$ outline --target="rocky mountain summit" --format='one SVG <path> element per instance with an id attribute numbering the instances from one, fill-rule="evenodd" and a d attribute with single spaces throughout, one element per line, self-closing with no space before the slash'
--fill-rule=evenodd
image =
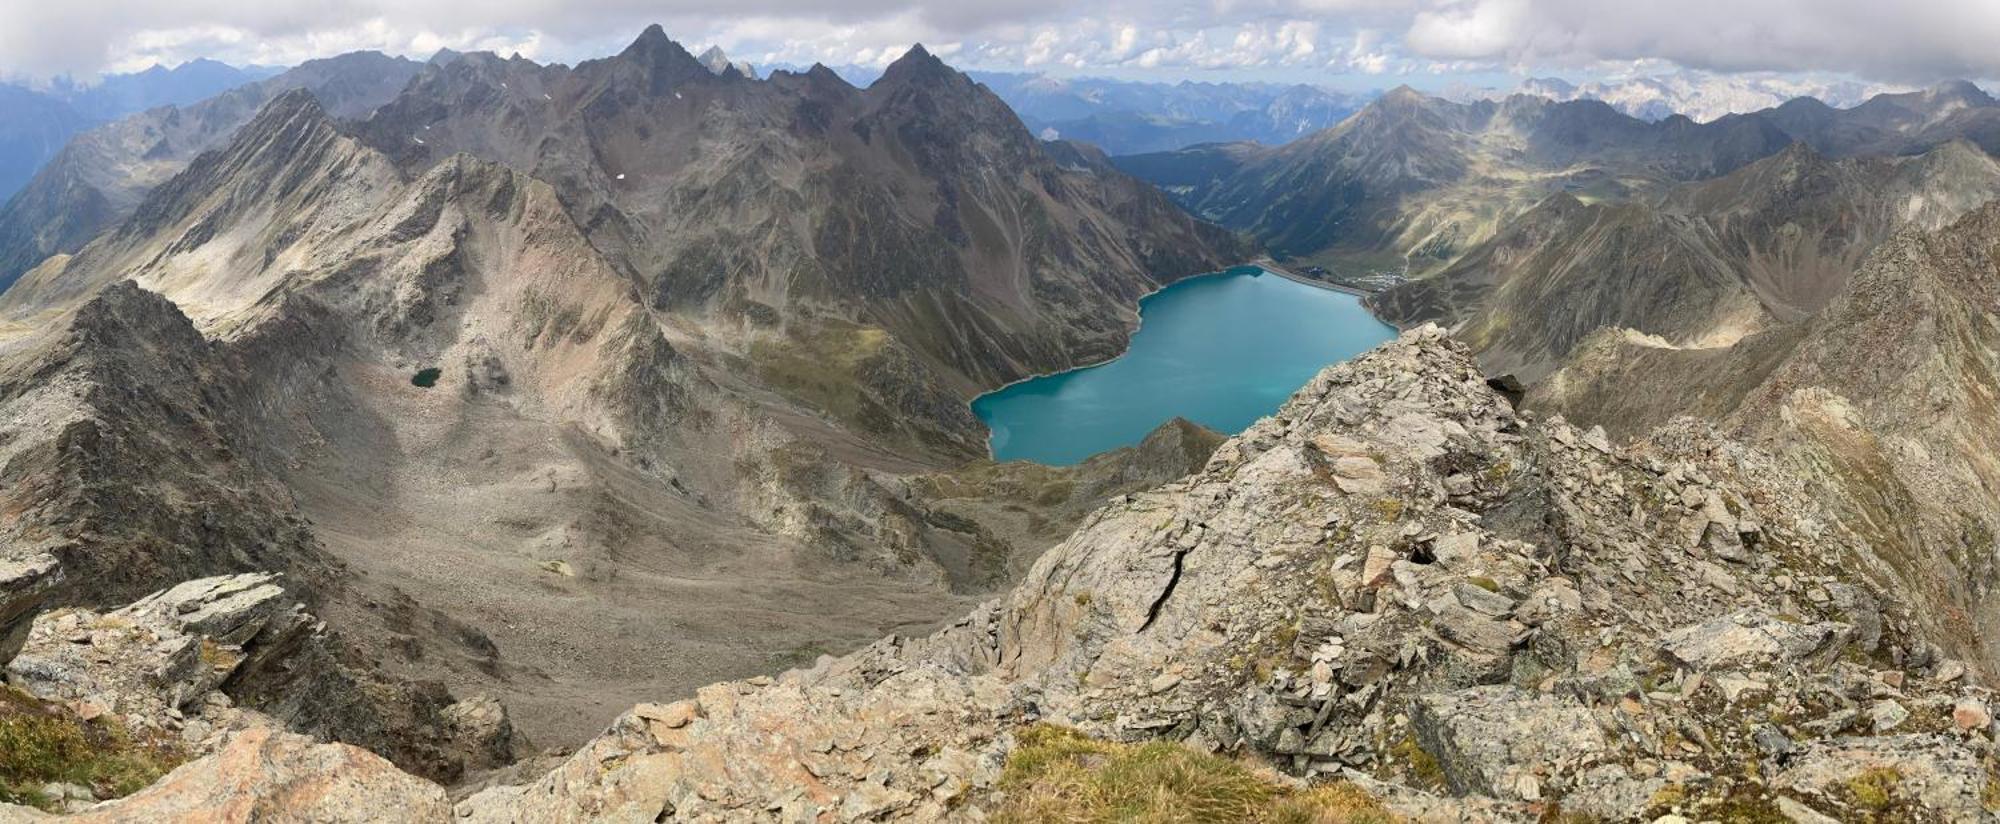
<path id="1" fill-rule="evenodd" d="M 299 792 L 299 762 L 330 770 L 312 784 L 424 821 L 1003 819 L 1036 792 L 1014 762 L 1032 731 L 1058 724 L 1111 740 L 1166 739 L 1272 765 L 1274 781 L 1343 782 L 1377 797 L 1389 813 L 1421 820 L 1527 820 L 1562 815 L 1610 820 L 1982 820 L 1993 803 L 1993 724 L 1981 653 L 1930 631 L 1910 593 L 1869 575 L 1866 525 L 1824 503 L 1818 478 L 1688 419 L 1619 448 L 1602 432 L 1519 411 L 1487 384 L 1462 347 L 1431 326 L 1319 375 L 1276 414 L 1222 445 L 1196 474 L 1110 503 L 1039 560 L 1018 587 L 931 636 L 894 638 L 778 676 L 716 684 L 678 702 L 640 705 L 547 774 L 482 790 L 447 811 L 367 758 L 271 753 L 275 738 L 250 733 L 168 775 L 159 786 L 83 815 L 202 811 L 187 788 L 233 787 L 232 809 L 312 807 L 327 791 Z M 242 763 L 267 765 L 245 780 Z"/>

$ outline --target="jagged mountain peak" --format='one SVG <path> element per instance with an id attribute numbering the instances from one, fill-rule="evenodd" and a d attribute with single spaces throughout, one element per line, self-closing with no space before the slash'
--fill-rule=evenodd
<path id="1" fill-rule="evenodd" d="M 890 86 L 917 81 L 945 79 L 962 76 L 919 43 L 914 45 L 902 56 L 888 66 L 877 84 Z"/>
<path id="2" fill-rule="evenodd" d="M 719 75 L 726 75 L 732 72 L 745 78 L 756 78 L 754 67 L 748 61 L 732 60 L 720 46 L 710 45 L 697 59 L 713 73 Z"/>
<path id="3" fill-rule="evenodd" d="M 694 70 L 707 71 L 707 67 L 681 44 L 669 38 L 660 24 L 652 24 L 647 27 L 638 38 L 617 56 L 616 60 L 640 63 L 656 76 L 685 75 Z"/>
<path id="4" fill-rule="evenodd" d="M 645 27 L 633 43 L 628 46 L 626 53 L 638 48 L 653 48 L 663 44 L 673 43 L 660 23 L 652 23 Z"/>
<path id="5" fill-rule="evenodd" d="M 1407 84 L 1401 84 L 1381 94 L 1380 102 L 1393 104 L 1398 103 L 1420 103 L 1427 100 L 1429 96 Z"/>
<path id="6" fill-rule="evenodd" d="M 315 95 L 307 90 L 300 88 L 282 92 L 265 104 L 251 123 L 253 127 L 259 124 L 267 124 L 296 117 L 327 118 L 326 112 Z"/>

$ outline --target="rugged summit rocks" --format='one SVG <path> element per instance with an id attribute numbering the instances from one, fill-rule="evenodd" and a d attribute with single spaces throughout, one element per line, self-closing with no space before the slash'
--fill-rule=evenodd
<path id="1" fill-rule="evenodd" d="M 1490 390 L 1459 347 L 1431 328 L 1319 376 L 1279 413 L 1224 445 L 1201 473 L 1105 507 L 1041 560 L 1015 591 L 930 638 L 887 639 L 861 652 L 772 679 L 714 685 L 687 702 L 638 708 L 552 774 L 522 787 L 488 789 L 459 806 L 473 820 L 565 821 L 624 815 L 682 818 L 932 818 L 996 812 L 999 767 L 1020 724 L 1054 721 L 1117 739 L 1162 737 L 1271 760 L 1300 775 L 1350 776 L 1412 814 L 1530 818 L 1560 809 L 1618 820 L 1672 814 L 1719 819 L 1798 808 L 1847 819 L 1894 807 L 1945 820 L 1979 820 L 1993 731 L 1953 723 L 1954 706 L 1991 699 L 1911 629 L 1908 613 L 1846 576 L 1861 542 L 1768 457 L 1685 424 L 1624 450 L 1561 423 L 1522 417 Z M 1740 560 L 1715 555 L 1702 539 L 1717 497 L 1753 549 Z M 1343 492 L 1334 466 L 1367 460 L 1382 472 L 1379 487 Z M 1883 793 L 1854 795 L 1853 778 L 1878 771 Z"/>
<path id="2" fill-rule="evenodd" d="M 281 728 L 373 748 L 414 772 L 439 781 L 456 780 L 470 770 L 490 769 L 513 761 L 518 745 L 504 712 L 485 699 L 454 703 L 440 687 L 395 682 L 350 659 L 348 650 L 271 575 L 246 574 L 189 581 L 109 613 L 67 608 L 42 615 L 4 671 L 8 683 L 42 700 L 64 702 L 86 720 L 107 716 L 133 734 L 177 740 L 186 752 L 197 756 L 218 750 L 242 730 Z"/>
<path id="3" fill-rule="evenodd" d="M 1888 239 L 1860 266 L 1843 292 L 1810 318 L 1721 347 L 1698 349 L 1649 345 L 1619 330 L 1605 330 L 1583 345 L 1573 360 L 1530 392 L 1529 403 L 1602 424 L 1624 437 L 1682 411 L 1709 418 L 1742 439 L 1763 443 L 1801 472 L 1829 476 L 1830 504 L 1863 529 L 1872 550 L 1864 566 L 1901 582 L 1918 602 L 1933 605 L 1920 613 L 1940 642 L 1951 637 L 1966 656 L 1995 661 L 1991 624 L 1996 507 L 1992 397 L 2000 383 L 1993 325 L 2000 274 L 1991 249 L 2000 232 L 2000 209 L 1989 203 L 1932 232 L 1912 227 Z"/>
<path id="4" fill-rule="evenodd" d="M 1992 695 L 1972 666 L 1943 650 L 1897 583 L 1867 576 L 1865 525 L 1829 503 L 1822 479 L 1685 419 L 1620 448 L 1601 433 L 1518 411 L 1486 383 L 1463 347 L 1429 326 L 1315 378 L 1278 413 L 1221 445 L 1195 475 L 1111 502 L 1038 560 L 1019 586 L 930 637 L 895 638 L 782 675 L 715 684 L 675 703 L 639 705 L 548 774 L 474 793 L 452 815 L 473 821 L 694 820 L 938 820 L 1004 813 L 1003 767 L 1024 725 L 1055 722 L 1119 741 L 1163 738 L 1270 763 L 1299 779 L 1352 781 L 1403 814 L 1430 819 L 1527 820 L 1565 813 L 1603 818 L 1983 820 L 1994 770 Z M 170 775 L 241 788 L 241 804 L 286 810 L 287 779 L 245 781 L 228 748 Z M 446 813 L 365 760 L 335 763 L 325 781 L 354 793 L 403 792 L 414 820 L 444 820 Z M 247 583 L 194 586 L 230 604 Z"/>

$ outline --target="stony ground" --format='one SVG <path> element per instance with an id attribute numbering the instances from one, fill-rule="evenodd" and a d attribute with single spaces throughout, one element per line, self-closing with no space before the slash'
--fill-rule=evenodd
<path id="1" fill-rule="evenodd" d="M 1992 697 L 1979 670 L 1923 637 L 1909 600 L 1853 573 L 1852 555 L 1867 548 L 1841 516 L 1816 504 L 1813 479 L 1689 420 L 1617 447 L 1601 432 L 1518 412 L 1486 384 L 1462 347 L 1431 327 L 1321 374 L 1278 413 L 1223 444 L 1197 474 L 1105 505 L 1040 560 L 1011 592 L 929 637 L 887 637 L 864 650 L 780 675 L 712 685 L 683 700 L 638 706 L 549 772 L 499 779 L 446 811 L 403 779 L 344 749 L 310 757 L 245 733 L 141 794 L 91 810 L 143 817 L 200 791 L 235 785 L 238 799 L 325 798 L 321 787 L 407 806 L 406 820 L 976 820 L 1013 814 L 1004 770 L 1026 730 L 1063 726 L 1105 740 L 1174 742 L 1273 768 L 1289 781 L 1363 788 L 1394 814 L 1420 820 L 1851 820 L 1986 821 L 1995 805 Z M 262 778 L 244 784 L 228 762 L 263 758 Z M 305 778 L 305 763 L 335 778 Z"/>

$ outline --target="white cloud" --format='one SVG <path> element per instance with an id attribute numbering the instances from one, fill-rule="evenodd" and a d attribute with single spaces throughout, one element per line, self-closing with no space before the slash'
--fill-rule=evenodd
<path id="1" fill-rule="evenodd" d="M 955 62 L 974 67 L 1183 72 L 1275 71 L 1307 78 L 1335 73 L 1378 74 L 1420 71 L 1613 71 L 1636 62 L 1719 71 L 1829 71 L 1890 80 L 2000 76 L 2000 0 L 1260 0 L 732 0 L 390 0 L 0 0 L 0 71 L 42 75 L 130 69 L 206 56 L 238 63 L 288 63 L 364 47 L 420 57 L 443 47 L 518 52 L 537 59 L 570 62 L 615 51 L 648 22 L 660 22 L 683 43 L 719 44 L 736 55 L 767 61 L 883 64 L 911 42 L 955 44 Z"/>
<path id="2" fill-rule="evenodd" d="M 1462 0 L 1416 13 L 1407 35 L 1411 51 L 1436 58 L 1488 60 L 1511 65 L 1582 65 L 1606 61 L 1655 60 L 1695 69 L 1726 71 L 1833 71 L 1891 79 L 1933 80 L 1948 77 L 2000 77 L 2000 3 L 1984 0 L 1625 0 Z"/>

